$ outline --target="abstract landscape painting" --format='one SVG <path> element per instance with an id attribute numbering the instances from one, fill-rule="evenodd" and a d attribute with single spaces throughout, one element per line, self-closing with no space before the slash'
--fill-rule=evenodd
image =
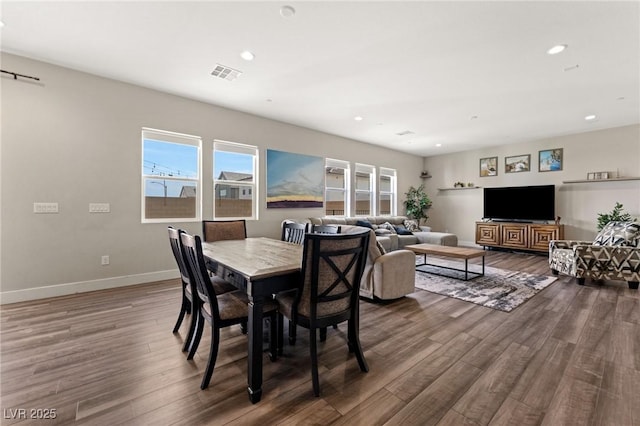
<path id="1" fill-rule="evenodd" d="M 267 150 L 267 208 L 323 208 L 324 178 L 324 158 L 273 150 Z"/>

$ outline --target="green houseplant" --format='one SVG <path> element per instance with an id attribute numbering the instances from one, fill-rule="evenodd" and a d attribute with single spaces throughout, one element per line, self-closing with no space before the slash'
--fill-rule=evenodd
<path id="1" fill-rule="evenodd" d="M 599 213 L 597 220 L 597 227 L 598 231 L 603 229 L 605 225 L 611 221 L 631 221 L 635 222 L 637 218 L 633 218 L 630 214 L 623 211 L 623 205 L 617 201 L 612 211 L 608 213 Z"/>
<path id="2" fill-rule="evenodd" d="M 416 219 L 420 223 L 422 219 L 428 219 L 426 212 L 431 206 L 432 202 L 424 190 L 424 185 L 421 185 L 416 188 L 412 186 L 409 189 L 405 194 L 405 200 L 404 202 L 406 214 L 410 219 Z"/>

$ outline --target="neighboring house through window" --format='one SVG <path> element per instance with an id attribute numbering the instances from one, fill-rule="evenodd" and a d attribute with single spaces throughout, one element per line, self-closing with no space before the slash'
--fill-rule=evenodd
<path id="1" fill-rule="evenodd" d="M 213 163 L 214 200 L 213 213 L 214 219 L 258 219 L 257 185 L 258 147 L 230 142 L 214 140 Z"/>
<path id="2" fill-rule="evenodd" d="M 142 222 L 201 221 L 201 199 L 200 182 L 201 146 L 202 142 L 200 137 L 147 128 L 142 128 Z"/>
<path id="3" fill-rule="evenodd" d="M 327 158 L 325 162 L 325 214 L 328 216 L 344 216 L 349 214 L 349 205 L 350 171 L 349 162 Z"/>

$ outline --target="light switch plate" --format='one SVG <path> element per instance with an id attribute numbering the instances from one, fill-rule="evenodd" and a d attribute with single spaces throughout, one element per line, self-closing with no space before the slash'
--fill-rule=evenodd
<path id="1" fill-rule="evenodd" d="M 89 212 L 92 213 L 109 213 L 110 211 L 110 204 L 108 203 L 90 203 L 89 206 Z"/>
<path id="2" fill-rule="evenodd" d="M 41 214 L 55 214 L 59 213 L 58 203 L 52 202 L 33 202 L 33 209 L 34 213 Z"/>

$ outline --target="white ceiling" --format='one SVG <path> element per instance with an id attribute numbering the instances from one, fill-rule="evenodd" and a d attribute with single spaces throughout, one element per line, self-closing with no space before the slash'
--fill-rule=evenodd
<path id="1" fill-rule="evenodd" d="M 424 156 L 532 140 L 626 125 L 640 122 L 640 3 L 636 1 L 616 2 L 536 1 L 408 2 L 283 2 L 77 2 L 1 2 L 1 50 L 20 55 L 377 145 Z M 217 62 L 244 72 L 232 83 L 210 75 Z M 545 52 L 555 44 L 568 44 L 566 51 L 553 57 Z M 297 13 L 288 19 L 280 15 L 281 6 L 293 5 Z M 255 60 L 246 63 L 238 54 L 246 49 L 255 53 Z M 583 120 L 588 113 L 598 115 L 593 122 Z M 400 136 L 396 134 L 408 130 L 415 134 Z"/>

